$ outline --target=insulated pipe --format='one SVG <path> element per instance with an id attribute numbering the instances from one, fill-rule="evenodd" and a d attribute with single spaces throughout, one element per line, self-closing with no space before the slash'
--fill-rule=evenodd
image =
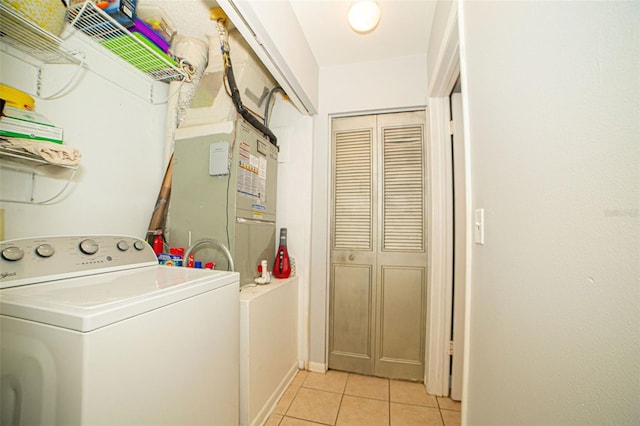
<path id="1" fill-rule="evenodd" d="M 239 90 L 238 90 L 234 75 L 230 57 L 227 52 L 225 64 L 226 70 L 225 74 L 228 81 L 232 99 L 238 113 L 255 128 L 264 134 L 274 146 L 277 146 L 277 139 L 274 133 L 245 108 L 242 103 Z"/>
<path id="2" fill-rule="evenodd" d="M 283 95 L 287 96 L 282 87 L 276 86 L 269 91 L 265 105 L 264 124 L 266 126 L 268 126 L 269 122 L 269 112 L 271 101 L 273 95 L 276 91 L 280 91 Z"/>
<path id="3" fill-rule="evenodd" d="M 273 145 L 277 147 L 277 139 L 275 135 L 266 125 L 261 122 L 247 109 L 243 105 L 232 68 L 231 59 L 229 54 L 230 50 L 228 42 L 228 32 L 226 28 L 227 17 L 223 10 L 219 7 L 215 7 L 210 10 L 211 19 L 216 21 L 225 70 L 225 76 L 229 85 L 232 100 L 237 111 L 246 121 L 268 138 Z"/>

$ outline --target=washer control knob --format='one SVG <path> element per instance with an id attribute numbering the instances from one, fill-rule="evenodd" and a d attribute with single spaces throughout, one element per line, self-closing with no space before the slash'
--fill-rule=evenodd
<path id="1" fill-rule="evenodd" d="M 1 253 L 2 257 L 6 260 L 11 261 L 17 261 L 23 258 L 24 254 L 24 251 L 20 248 L 16 246 L 11 246 L 4 248 Z"/>
<path id="2" fill-rule="evenodd" d="M 53 246 L 49 244 L 45 243 L 38 246 L 35 250 L 36 254 L 41 257 L 47 258 L 52 256 L 55 252 L 55 250 Z"/>
<path id="3" fill-rule="evenodd" d="M 140 240 L 136 240 L 134 243 L 134 248 L 139 251 L 144 250 L 145 246 L 145 244 L 144 242 Z"/>
<path id="4" fill-rule="evenodd" d="M 91 239 L 86 239 L 80 242 L 79 248 L 81 252 L 88 255 L 92 255 L 94 254 L 98 251 L 99 247 L 96 241 Z"/>
<path id="5" fill-rule="evenodd" d="M 126 251 L 130 248 L 129 244 L 125 241 L 124 240 L 120 240 L 117 244 L 117 248 L 121 251 Z"/>

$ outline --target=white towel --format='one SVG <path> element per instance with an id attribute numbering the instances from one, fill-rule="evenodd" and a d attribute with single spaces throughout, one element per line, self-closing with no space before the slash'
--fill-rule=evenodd
<path id="1" fill-rule="evenodd" d="M 49 163 L 57 165 L 75 165 L 79 164 L 81 157 L 80 152 L 75 148 L 60 144 L 50 142 L 19 138 L 4 138 L 0 140 L 0 145 L 10 148 L 22 150 L 39 156 L 44 160 Z"/>

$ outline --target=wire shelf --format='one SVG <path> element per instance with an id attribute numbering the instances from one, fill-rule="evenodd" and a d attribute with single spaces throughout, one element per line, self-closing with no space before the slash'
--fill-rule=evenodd
<path id="1" fill-rule="evenodd" d="M 28 204 L 51 204 L 60 198 L 70 186 L 79 168 L 79 164 L 71 165 L 52 164 L 41 157 L 41 156 L 0 144 L 0 169 L 4 169 L 29 176 L 28 186 L 28 190 L 24 197 L 14 198 L 9 198 L 4 192 L 0 198 L 0 202 L 6 202 Z M 36 183 L 53 177 L 45 171 L 49 168 L 44 167 L 50 165 L 53 169 L 69 169 L 65 173 L 65 183 L 56 189 L 50 191 L 46 191 L 47 195 L 39 200 L 35 198 Z"/>
<path id="2" fill-rule="evenodd" d="M 83 58 L 80 52 L 67 50 L 62 45 L 62 40 L 37 25 L 24 17 L 3 3 L 0 3 L 0 41 L 28 55 L 45 64 L 66 64 L 81 63 Z"/>
<path id="3" fill-rule="evenodd" d="M 22 163 L 36 165 L 49 165 L 64 168 L 73 169 L 77 169 L 78 165 L 53 164 L 47 161 L 39 155 L 30 153 L 23 150 L 13 148 L 5 146 L 0 143 L 0 159 L 4 159 L 22 162 Z"/>
<path id="4" fill-rule="evenodd" d="M 186 73 L 178 67 L 177 63 L 171 58 L 145 40 L 137 37 L 113 19 L 105 12 L 89 1 L 84 3 L 70 7 L 67 13 L 67 20 L 70 25 L 86 34 L 93 40 L 98 43 L 155 80 L 163 81 L 182 80 L 186 78 Z"/>

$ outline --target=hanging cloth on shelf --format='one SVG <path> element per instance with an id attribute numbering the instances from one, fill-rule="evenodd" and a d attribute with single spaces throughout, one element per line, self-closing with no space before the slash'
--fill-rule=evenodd
<path id="1" fill-rule="evenodd" d="M 69 146 L 50 142 L 19 138 L 1 138 L 0 143 L 3 147 L 24 151 L 38 156 L 48 163 L 56 165 L 64 165 L 69 166 L 79 164 L 81 158 L 81 154 L 78 149 Z"/>

